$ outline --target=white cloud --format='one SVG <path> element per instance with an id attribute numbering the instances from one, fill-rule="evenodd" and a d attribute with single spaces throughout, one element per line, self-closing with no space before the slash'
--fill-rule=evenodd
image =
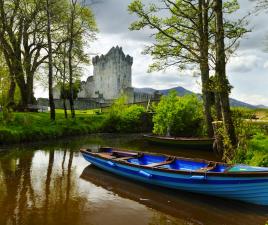
<path id="1" fill-rule="evenodd" d="M 200 76 L 195 77 L 198 71 L 179 71 L 173 68 L 169 69 L 164 72 L 155 72 L 151 74 L 147 73 L 148 66 L 152 61 L 150 56 L 145 56 L 141 54 L 144 47 L 151 40 L 149 31 L 145 30 L 137 32 L 132 32 L 128 30 L 130 23 L 134 21 L 136 17 L 128 15 L 127 6 L 130 0 L 110 0 L 94 6 L 97 21 L 100 30 L 99 39 L 88 48 L 88 52 L 102 54 L 106 54 L 110 48 L 117 45 L 122 46 L 125 53 L 134 57 L 134 63 L 132 68 L 133 78 L 133 86 L 138 87 L 150 87 L 158 89 L 163 89 L 180 86 L 195 92 L 200 92 Z M 252 32 L 248 34 L 246 38 L 242 40 L 236 56 L 232 57 L 228 63 L 227 69 L 231 84 L 235 87 L 232 91 L 232 97 L 253 104 L 264 104 L 268 105 L 268 60 L 267 62 L 268 54 L 263 53 L 265 34 L 268 33 L 268 28 L 266 25 L 266 19 L 267 15 L 262 14 L 250 17 L 250 28 L 252 28 Z M 246 12 L 253 7 L 253 3 L 249 1 L 240 0 L 241 8 L 240 15 L 245 15 Z M 43 96 L 47 97 L 47 91 L 45 94 L 42 88 L 37 88 L 36 92 L 38 97 Z M 92 74 L 92 67 L 89 67 L 83 77 L 83 79 Z"/>
<path id="2" fill-rule="evenodd" d="M 265 63 L 264 61 L 263 67 L 264 69 L 268 69 L 268 61 L 266 61 Z"/>
<path id="3" fill-rule="evenodd" d="M 231 57 L 231 58 L 227 66 L 228 71 L 233 72 L 249 72 L 253 70 L 261 65 L 261 60 L 263 60 L 256 55 L 250 54 L 249 52 L 245 51 L 241 52 L 240 52 L 238 56 Z"/>

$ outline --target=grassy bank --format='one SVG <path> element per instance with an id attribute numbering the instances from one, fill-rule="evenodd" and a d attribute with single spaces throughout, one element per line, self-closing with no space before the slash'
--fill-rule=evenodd
<path id="1" fill-rule="evenodd" d="M 255 134 L 251 139 L 247 140 L 246 146 L 238 148 L 238 151 L 234 160 L 234 163 L 243 163 L 254 166 L 263 166 L 268 167 L 268 135 L 262 134 Z"/>
<path id="2" fill-rule="evenodd" d="M 56 110 L 56 121 L 52 122 L 49 113 L 13 113 L 9 122 L 4 122 L 0 112 L 0 144 L 37 141 L 41 140 L 54 139 L 62 137 L 71 136 L 83 135 L 95 133 L 129 133 L 150 132 L 152 129 L 152 119 L 150 114 L 146 113 L 144 108 L 140 106 L 126 106 L 117 105 L 110 107 L 109 112 L 103 113 L 98 110 L 76 110 L 76 119 L 64 119 L 64 110 Z"/>
<path id="3" fill-rule="evenodd" d="M 58 112 L 56 118 L 57 118 L 55 122 L 51 122 L 49 113 L 14 113 L 12 121 L 7 123 L 3 123 L 2 116 L 0 113 L 0 143 L 6 143 L 25 142 L 42 140 L 59 138 L 60 137 L 87 134 L 99 132 L 102 130 L 103 124 L 105 120 L 105 115 L 89 115 L 88 113 L 84 114 L 78 112 L 75 119 L 64 119 L 64 113 Z"/>

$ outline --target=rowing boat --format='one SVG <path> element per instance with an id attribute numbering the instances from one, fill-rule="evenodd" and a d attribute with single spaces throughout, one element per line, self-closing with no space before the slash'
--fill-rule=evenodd
<path id="1" fill-rule="evenodd" d="M 198 159 L 193 159 L 141 152 L 128 151 L 107 147 L 100 148 L 98 152 L 94 152 L 89 149 L 85 150 L 80 150 L 84 158 L 91 163 L 96 166 L 107 171 L 135 180 L 142 182 L 165 187 L 221 197 L 234 199 L 259 205 L 268 205 L 268 168 L 262 167 L 253 167 L 239 164 L 233 165 L 217 162 Z"/>
<path id="2" fill-rule="evenodd" d="M 148 135 L 143 135 L 144 139 L 152 143 L 160 144 L 165 145 L 171 145 L 183 148 L 200 149 L 205 149 L 209 150 L 213 148 L 213 144 L 214 140 L 213 138 L 208 138 L 188 137 L 168 137 L 164 136 Z"/>

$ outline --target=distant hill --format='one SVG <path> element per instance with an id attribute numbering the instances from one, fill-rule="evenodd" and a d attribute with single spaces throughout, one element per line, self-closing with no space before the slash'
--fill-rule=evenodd
<path id="1" fill-rule="evenodd" d="M 179 87 L 169 88 L 171 89 L 158 90 L 151 88 L 134 88 L 135 93 L 136 92 L 143 93 L 153 94 L 155 91 L 159 91 L 161 94 L 166 95 L 170 92 L 170 91 L 175 90 L 177 91 L 179 96 L 183 96 L 187 94 L 194 94 L 194 93 L 182 87 L 178 86 Z"/>
<path id="2" fill-rule="evenodd" d="M 255 107 L 262 109 L 268 109 L 268 106 L 262 105 L 258 105 Z"/>
<path id="3" fill-rule="evenodd" d="M 156 91 L 159 91 L 161 94 L 166 95 L 172 90 L 176 90 L 177 91 L 179 96 L 183 96 L 187 94 L 195 94 L 199 96 L 201 95 L 196 93 L 195 93 L 188 90 L 180 86 L 172 88 L 169 89 L 159 90 L 158 90 L 151 88 L 134 88 L 135 93 L 136 92 L 152 94 Z M 230 105 L 236 107 L 245 107 L 253 109 L 260 108 L 268 108 L 267 106 L 261 105 L 254 105 L 243 102 L 232 98 L 230 98 Z"/>

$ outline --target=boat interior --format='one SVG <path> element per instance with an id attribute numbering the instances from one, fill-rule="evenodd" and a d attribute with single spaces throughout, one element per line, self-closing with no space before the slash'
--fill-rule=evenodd
<path id="1" fill-rule="evenodd" d="M 112 159 L 118 161 L 124 161 L 134 165 L 138 165 L 147 167 L 152 168 L 159 168 L 173 170 L 187 171 L 206 172 L 225 172 L 229 165 L 221 164 L 216 162 L 204 161 L 195 161 L 181 158 L 165 156 L 166 155 L 154 155 L 143 153 L 136 153 L 120 151 L 115 150 L 111 148 L 101 148 L 99 153 L 93 153 L 107 159 Z"/>

